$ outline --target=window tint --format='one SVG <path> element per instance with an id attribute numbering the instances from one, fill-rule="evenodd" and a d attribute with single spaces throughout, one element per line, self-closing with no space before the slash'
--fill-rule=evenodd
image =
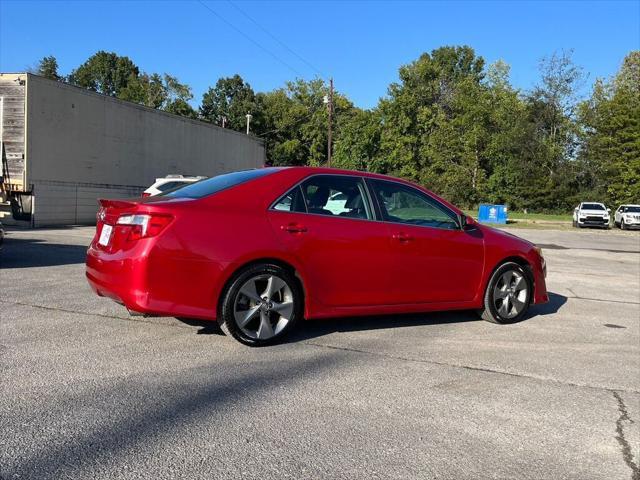
<path id="1" fill-rule="evenodd" d="M 306 209 L 304 200 L 300 186 L 298 186 L 286 194 L 279 200 L 274 204 L 273 209 L 280 211 L 299 212 L 306 213 Z"/>
<path id="2" fill-rule="evenodd" d="M 594 203 L 586 203 L 582 204 L 582 209 L 587 210 L 605 210 L 605 208 L 603 205 Z"/>
<path id="3" fill-rule="evenodd" d="M 392 222 L 450 229 L 459 229 L 455 214 L 432 198 L 416 189 L 397 183 L 378 180 L 372 180 L 372 185 L 380 207 L 383 219 Z"/>
<path id="4" fill-rule="evenodd" d="M 163 195 L 168 196 L 182 198 L 201 198 L 254 179 L 259 178 L 277 171 L 274 169 L 255 169 L 228 173 L 220 175 L 188 184 L 182 188 L 164 193 Z"/>
<path id="5" fill-rule="evenodd" d="M 310 178 L 301 185 L 308 213 L 341 217 L 369 219 L 373 218 L 367 198 L 362 180 L 356 177 L 336 175 L 318 175 Z"/>

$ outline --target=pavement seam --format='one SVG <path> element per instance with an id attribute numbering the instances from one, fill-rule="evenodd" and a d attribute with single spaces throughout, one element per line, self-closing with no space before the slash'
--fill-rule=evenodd
<path id="1" fill-rule="evenodd" d="M 616 388 L 609 388 L 586 384 L 582 384 L 571 382 L 566 382 L 550 378 L 532 375 L 526 375 L 498 370 L 472 366 L 412 358 L 373 352 L 365 350 L 347 347 L 341 347 L 332 345 L 313 342 L 300 342 L 300 343 L 311 346 L 371 355 L 409 362 L 428 364 L 436 365 L 502 375 L 511 376 L 517 378 L 524 378 L 556 383 L 561 385 L 592 389 L 601 391 L 618 392 L 622 392 L 636 394 L 640 394 L 640 390 L 632 390 Z M 127 318 L 97 313 L 77 311 L 48 306 L 36 305 L 20 302 L 8 302 L 0 299 L 0 303 L 15 305 L 81 315 L 94 315 L 99 317 L 120 320 L 127 322 L 142 323 L 157 325 L 160 324 L 151 320 Z M 175 328 L 192 328 L 189 326 L 185 326 L 164 324 L 159 325 Z"/>
<path id="2" fill-rule="evenodd" d="M 349 347 L 343 347 L 332 345 L 313 342 L 301 342 L 307 345 L 324 348 L 347 351 L 351 352 L 364 354 L 415 363 L 429 364 L 454 368 L 466 369 L 467 370 L 514 377 L 517 378 L 523 378 L 548 382 L 556 383 L 561 385 L 610 392 L 621 392 L 633 394 L 640 394 L 640 390 L 632 390 L 617 388 L 610 388 L 593 385 L 562 381 L 551 378 L 533 375 L 527 375 L 500 370 L 471 366 L 467 365 L 412 358 L 376 352 Z"/>
<path id="3" fill-rule="evenodd" d="M 612 391 L 612 393 L 617 402 L 618 410 L 620 414 L 616 422 L 616 439 L 620 445 L 622 456 L 625 463 L 631 470 L 632 474 L 631 475 L 632 480 L 640 480 L 640 467 L 635 463 L 631 447 L 628 441 L 625 437 L 623 422 L 627 421 L 630 425 L 635 423 L 630 417 L 626 406 L 622 397 L 618 391 Z"/>
<path id="4" fill-rule="evenodd" d="M 91 315 L 99 317 L 120 320 L 127 322 L 138 323 L 143 323 L 178 328 L 191 328 L 191 326 L 173 325 L 163 323 L 159 323 L 152 320 L 148 320 L 143 317 L 134 318 L 132 317 L 127 318 L 123 317 L 92 312 L 79 311 L 41 305 L 32 304 L 21 302 L 13 302 L 2 300 L 0 300 L 0 303 L 42 309 L 52 311 L 56 311 L 79 315 Z"/>

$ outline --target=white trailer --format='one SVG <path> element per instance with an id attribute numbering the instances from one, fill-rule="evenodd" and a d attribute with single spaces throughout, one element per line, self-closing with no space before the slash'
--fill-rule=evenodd
<path id="1" fill-rule="evenodd" d="M 32 226 L 86 224 L 95 223 L 98 198 L 106 198 L 138 196 L 159 177 L 169 174 L 202 175 L 211 176 L 230 171 L 262 167 L 266 161 L 263 141 L 245 134 L 149 108 L 27 73 L 0 73 L 0 144 L 2 153 L 1 194 L 11 206 L 12 217 Z"/>

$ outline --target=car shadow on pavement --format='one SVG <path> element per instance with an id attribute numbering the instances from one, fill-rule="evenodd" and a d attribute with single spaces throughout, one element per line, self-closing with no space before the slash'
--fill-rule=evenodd
<path id="1" fill-rule="evenodd" d="M 549 300 L 548 302 L 544 304 L 532 305 L 526 315 L 523 321 L 538 316 L 543 316 L 557 313 L 567 301 L 568 297 L 563 295 L 551 292 L 548 292 Z"/>
<path id="2" fill-rule="evenodd" d="M 0 251 L 0 268 L 22 268 L 56 266 L 84 263 L 86 258 L 87 246 L 75 244 L 65 244 L 49 243 L 45 241 L 36 239 L 25 239 L 6 237 L 2 251 Z"/>
<path id="3" fill-rule="evenodd" d="M 215 335 L 220 335 L 224 336 L 224 332 L 220 328 L 217 321 L 208 320 L 204 320 L 182 317 L 174 317 L 179 321 L 190 326 L 199 327 L 199 330 L 197 330 L 196 334 Z"/>
<path id="4" fill-rule="evenodd" d="M 475 311 L 448 311 L 446 312 L 435 312 L 419 314 L 408 314 L 335 318 L 328 319 L 308 320 L 301 323 L 287 338 L 288 343 L 303 341 L 333 333 L 397 328 L 436 325 L 482 321 Z M 567 301 L 567 297 L 549 292 L 549 303 L 538 305 L 532 305 L 529 311 L 519 323 L 542 316 L 556 313 Z"/>

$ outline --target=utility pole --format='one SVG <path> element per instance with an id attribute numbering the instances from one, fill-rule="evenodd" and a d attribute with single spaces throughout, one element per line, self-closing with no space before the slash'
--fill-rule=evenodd
<path id="1" fill-rule="evenodd" d="M 334 79 L 330 78 L 330 86 L 328 102 L 328 132 L 327 155 L 327 166 L 331 168 L 332 150 L 332 132 L 333 110 L 333 80 Z"/>
<path id="2" fill-rule="evenodd" d="M 252 115 L 249 113 L 246 114 L 247 121 L 247 125 L 246 134 L 249 135 L 250 129 L 250 122 L 252 118 Z"/>

